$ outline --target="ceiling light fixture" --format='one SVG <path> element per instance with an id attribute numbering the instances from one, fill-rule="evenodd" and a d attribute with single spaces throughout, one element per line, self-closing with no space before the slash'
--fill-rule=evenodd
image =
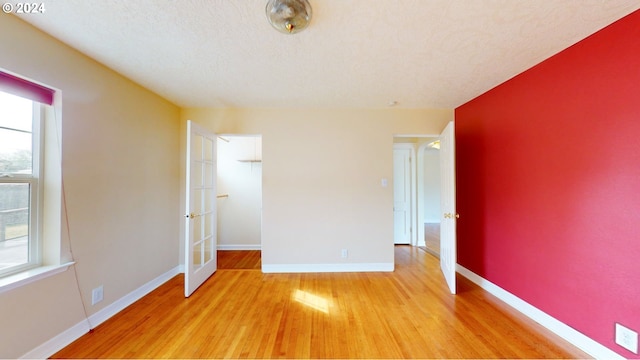
<path id="1" fill-rule="evenodd" d="M 266 15 L 271 25 L 277 30 L 286 34 L 294 34 L 306 28 L 310 22 L 312 14 L 311 7 L 308 0 L 269 0 L 266 6 Z"/>
<path id="2" fill-rule="evenodd" d="M 428 144 L 428 146 L 434 149 L 440 149 L 440 140 L 436 140 Z"/>

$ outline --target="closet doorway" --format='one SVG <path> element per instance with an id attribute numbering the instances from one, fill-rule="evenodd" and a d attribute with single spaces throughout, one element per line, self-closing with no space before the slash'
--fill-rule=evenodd
<path id="1" fill-rule="evenodd" d="M 246 269 L 261 270 L 262 189 L 262 135 L 219 135 L 217 142 L 217 177 L 218 197 L 217 201 L 218 269 Z"/>

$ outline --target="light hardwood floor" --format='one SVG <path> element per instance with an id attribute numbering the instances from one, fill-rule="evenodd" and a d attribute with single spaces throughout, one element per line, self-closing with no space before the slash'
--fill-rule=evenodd
<path id="1" fill-rule="evenodd" d="M 176 277 L 56 354 L 55 358 L 587 358 L 585 354 L 510 308 L 459 275 L 459 295 L 450 295 L 440 273 L 437 259 L 424 251 L 408 246 L 395 246 L 396 268 L 393 273 L 266 274 L 253 270 L 220 270 L 188 299 L 183 298 L 183 277 Z"/>
<path id="2" fill-rule="evenodd" d="M 437 257 L 439 257 L 440 249 L 440 223 L 425 223 L 424 226 L 425 241 L 425 245 L 424 249 L 428 252 Z"/>
<path id="3" fill-rule="evenodd" d="M 246 269 L 261 270 L 261 251 L 257 250 L 217 250 L 217 265 L 219 270 L 232 269 Z"/>

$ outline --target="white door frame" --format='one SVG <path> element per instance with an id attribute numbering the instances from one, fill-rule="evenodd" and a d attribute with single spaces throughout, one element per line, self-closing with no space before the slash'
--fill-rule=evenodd
<path id="1" fill-rule="evenodd" d="M 418 223 L 418 227 L 416 233 L 415 246 L 426 246 L 425 242 L 424 225 L 424 215 L 425 211 L 424 196 L 425 189 L 424 184 L 424 176 L 426 170 L 424 164 L 424 151 L 428 146 L 430 142 L 426 142 L 418 147 L 417 154 L 417 170 L 416 174 L 417 182 L 417 190 L 416 194 L 417 202 L 417 211 L 416 218 Z"/>
<path id="2" fill-rule="evenodd" d="M 416 189 L 415 172 L 416 174 L 415 165 L 416 161 L 415 160 L 415 148 L 414 144 L 408 143 L 394 143 L 393 148 L 394 150 L 399 149 L 406 149 L 410 150 L 409 166 L 410 170 L 409 180 L 410 186 L 410 193 L 409 197 L 410 199 L 409 212 L 410 224 L 410 228 L 409 245 L 415 245 L 416 237 L 416 215 Z M 395 235 L 395 228 L 394 233 Z M 395 244 L 395 238 L 394 241 Z"/>

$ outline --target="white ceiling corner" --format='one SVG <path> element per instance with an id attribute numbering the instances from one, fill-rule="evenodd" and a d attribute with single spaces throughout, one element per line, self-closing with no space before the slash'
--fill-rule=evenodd
<path id="1" fill-rule="evenodd" d="M 46 3 L 46 14 L 20 16 L 26 21 L 182 107 L 381 108 L 396 100 L 399 108 L 454 108 L 525 70 L 639 8 L 638 0 L 310 0 L 314 16 L 308 29 L 294 35 L 282 34 L 271 28 L 265 16 L 266 0 L 57 0 Z"/>

